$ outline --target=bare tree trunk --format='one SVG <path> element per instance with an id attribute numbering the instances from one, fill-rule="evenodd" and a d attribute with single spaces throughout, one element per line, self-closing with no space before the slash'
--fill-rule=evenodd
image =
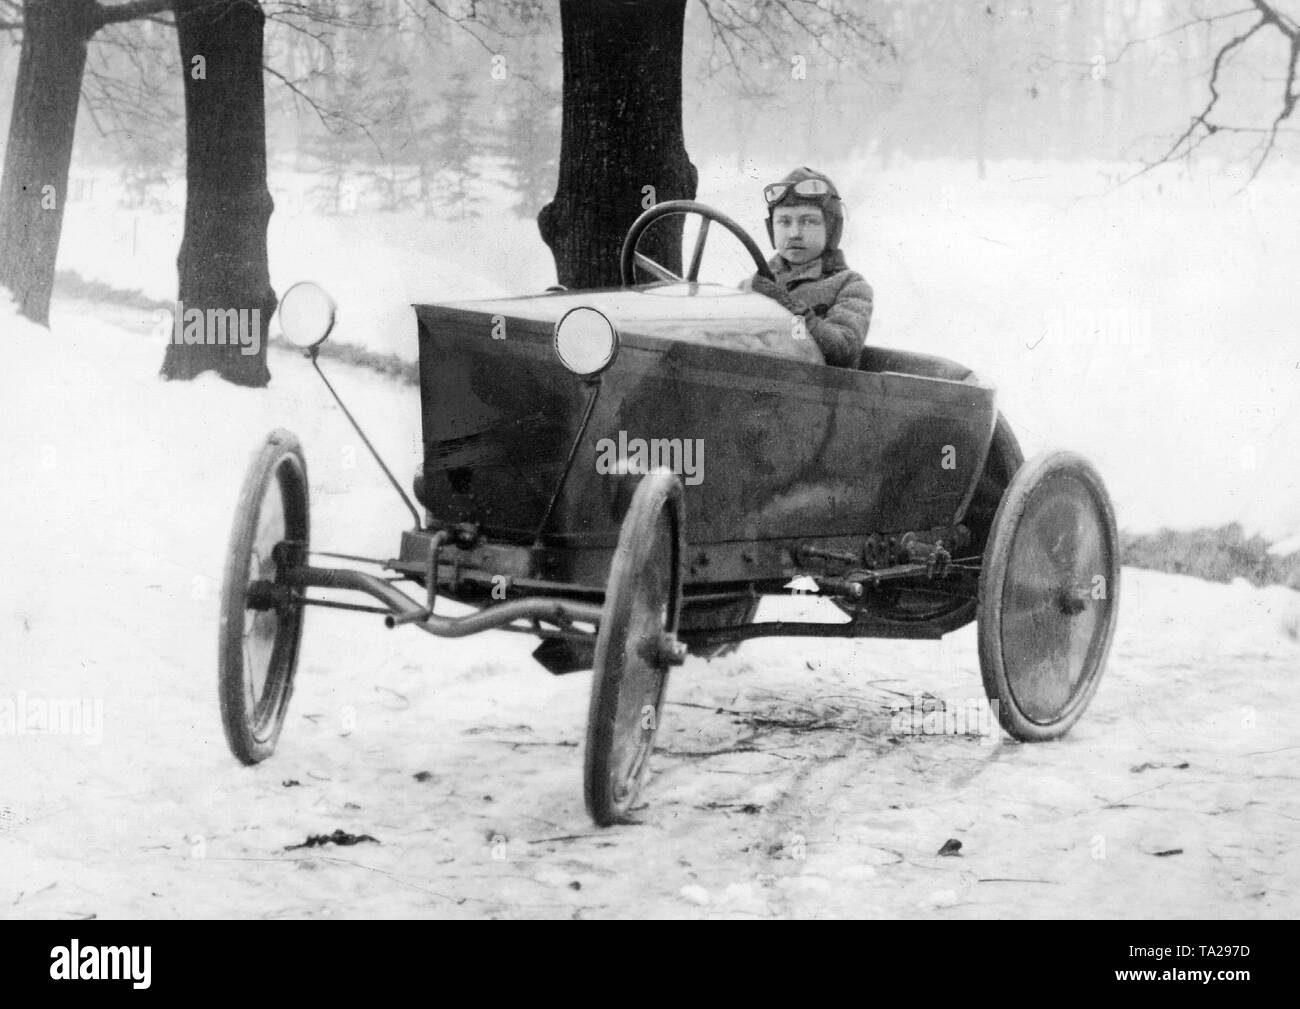
<path id="1" fill-rule="evenodd" d="M 1058 126 L 1058 137 L 1064 129 L 1064 157 L 1070 161 L 1077 161 L 1084 153 L 1083 144 L 1091 87 L 1094 83 L 1089 71 L 1071 71 L 1066 86 L 1068 96 L 1067 114 Z M 1067 63 L 1088 64 L 1092 56 L 1087 35 L 1086 14 L 1081 0 L 1072 0 L 1067 17 L 1067 33 L 1065 39 L 1065 59 Z"/>
<path id="2" fill-rule="evenodd" d="M 24 24 L 19 65 L 0 190 L 0 286 L 11 289 L 23 316 L 47 326 L 49 306 L 67 191 L 67 184 L 88 41 L 96 29 L 98 8 L 94 0 L 27 0 L 24 6 Z"/>
<path id="3" fill-rule="evenodd" d="M 189 379 L 212 369 L 235 384 L 264 387 L 271 377 L 266 364 L 266 332 L 277 301 L 269 279 L 267 228 L 273 205 L 266 181 L 265 109 L 262 72 L 264 15 L 260 4 L 243 0 L 177 0 L 175 10 L 185 89 L 187 148 L 187 199 L 184 234 L 178 259 L 179 298 L 187 316 L 195 309 L 206 314 L 241 312 L 250 326 L 248 344 L 211 342 L 171 343 L 167 348 L 161 373 L 168 379 Z M 209 326 L 205 334 L 209 342 L 220 336 Z"/>
<path id="4" fill-rule="evenodd" d="M 682 56 L 685 0 L 561 0 L 563 50 L 563 118 L 559 175 L 556 196 L 539 214 L 539 231 L 555 258 L 558 281 L 571 289 L 619 285 L 619 254 L 626 230 L 650 203 L 695 197 L 698 175 L 685 150 L 682 126 Z M 681 272 L 681 218 L 670 218 L 654 226 L 644 237 L 642 251 L 668 268 Z"/>
<path id="5" fill-rule="evenodd" d="M 974 90 L 973 145 L 978 179 L 984 181 L 987 173 L 989 121 L 993 102 L 996 53 L 995 38 L 997 13 L 991 1 L 973 10 L 971 15 L 977 18 L 976 37 L 978 60 Z"/>

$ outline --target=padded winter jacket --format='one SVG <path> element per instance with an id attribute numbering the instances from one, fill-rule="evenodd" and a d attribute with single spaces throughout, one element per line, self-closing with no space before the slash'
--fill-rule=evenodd
<path id="1" fill-rule="evenodd" d="M 779 285 L 788 293 L 791 303 L 786 306 L 794 313 L 803 316 L 807 330 L 821 351 L 827 364 L 856 369 L 865 343 L 873 309 L 873 289 L 862 276 L 848 268 L 842 251 L 837 249 L 825 253 L 817 259 L 801 266 L 793 266 L 778 254 L 768 262 Z"/>

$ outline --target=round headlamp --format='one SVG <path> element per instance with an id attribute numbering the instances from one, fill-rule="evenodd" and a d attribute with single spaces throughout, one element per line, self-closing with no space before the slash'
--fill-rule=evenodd
<path id="1" fill-rule="evenodd" d="M 318 346 L 327 338 L 334 325 L 336 308 L 335 302 L 323 288 L 313 282 L 299 282 L 290 287 L 281 298 L 278 308 L 281 330 L 288 341 L 305 350 Z"/>
<path id="2" fill-rule="evenodd" d="M 556 324 L 554 338 L 555 352 L 565 367 L 579 376 L 592 377 L 602 372 L 612 364 L 618 351 L 619 341 L 617 331 L 611 321 L 601 312 L 591 307 L 581 306 L 569 310 Z"/>

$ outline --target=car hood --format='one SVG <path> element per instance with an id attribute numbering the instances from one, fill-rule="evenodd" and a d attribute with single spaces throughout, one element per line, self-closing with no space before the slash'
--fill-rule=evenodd
<path id="1" fill-rule="evenodd" d="M 812 339 L 802 329 L 795 330 L 795 317 L 772 300 L 752 292 L 714 284 L 680 283 L 649 284 L 641 287 L 555 292 L 541 295 L 415 306 L 419 310 L 456 314 L 471 313 L 551 327 L 569 310 L 582 306 L 596 308 L 610 319 L 626 344 L 655 348 L 665 340 L 752 351 L 819 363 L 824 360 Z"/>

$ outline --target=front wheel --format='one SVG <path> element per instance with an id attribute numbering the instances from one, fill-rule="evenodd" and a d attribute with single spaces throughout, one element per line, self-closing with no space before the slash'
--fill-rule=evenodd
<path id="1" fill-rule="evenodd" d="M 254 764 L 273 754 L 289 703 L 301 637 L 304 609 L 301 590 L 282 584 L 277 576 L 286 568 L 305 559 L 309 537 L 309 499 L 305 459 L 297 437 L 286 430 L 271 432 L 247 471 L 235 513 L 222 586 L 218 653 L 219 695 L 223 727 L 231 752 L 245 764 Z"/>
<path id="2" fill-rule="evenodd" d="M 584 767 L 584 788 L 587 811 L 600 827 L 626 821 L 644 780 L 662 712 L 669 667 L 681 661 L 686 650 L 676 640 L 681 603 L 681 568 L 684 540 L 683 493 L 680 480 L 668 469 L 658 469 L 645 476 L 638 485 L 622 526 L 606 589 L 605 601 L 596 643 Z"/>
<path id="3" fill-rule="evenodd" d="M 1119 590 L 1119 550 L 1114 511 L 1101 478 L 1091 464 L 1072 452 L 1051 452 L 1024 465 L 1010 483 L 993 520 L 981 570 L 978 606 L 979 657 L 986 693 L 1007 733 L 1022 741 L 1045 741 L 1063 736 L 1082 715 L 1097 689 L 1113 636 Z"/>

